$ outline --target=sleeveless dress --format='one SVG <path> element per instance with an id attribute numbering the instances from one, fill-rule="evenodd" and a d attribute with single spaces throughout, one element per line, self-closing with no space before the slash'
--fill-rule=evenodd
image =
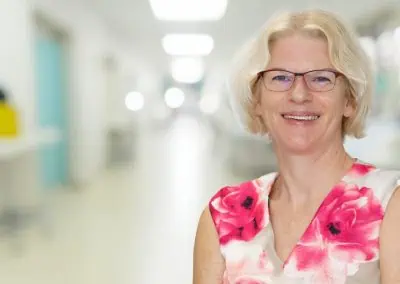
<path id="1" fill-rule="evenodd" d="M 379 235 L 380 227 L 388 203 L 397 186 L 400 185 L 400 171 L 383 170 L 357 160 L 352 167 L 328 193 L 315 214 L 312 220 L 286 260 L 280 260 L 274 249 L 274 233 L 269 220 L 268 196 L 278 173 L 273 172 L 254 180 L 248 181 L 235 186 L 227 186 L 220 189 L 210 200 L 209 207 L 213 221 L 219 236 L 220 248 L 226 264 L 223 284 L 267 284 L 271 283 L 338 284 L 380 284 L 379 253 Z"/>

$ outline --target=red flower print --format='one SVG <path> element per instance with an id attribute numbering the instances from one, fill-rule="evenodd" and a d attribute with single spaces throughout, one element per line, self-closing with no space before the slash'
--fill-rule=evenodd
<path id="1" fill-rule="evenodd" d="M 314 219 L 289 258 L 285 268 L 290 274 L 308 274 L 309 271 L 313 278 L 326 283 L 341 283 L 345 276 L 354 274 L 358 268 L 358 264 L 362 262 L 376 260 L 379 252 L 379 230 L 380 224 L 383 218 L 383 210 L 379 202 L 375 197 L 371 189 L 364 187 L 360 188 L 355 185 L 347 185 L 343 183 L 334 188 L 323 202 Z M 342 280 L 338 278 L 333 281 L 333 275 L 338 275 L 338 272 L 344 276 Z"/>
<path id="2" fill-rule="evenodd" d="M 358 177 L 364 176 L 365 175 L 374 170 L 375 170 L 375 166 L 367 164 L 357 162 L 355 163 L 354 163 L 350 171 L 349 176 Z"/>
<path id="3" fill-rule="evenodd" d="M 266 214 L 266 200 L 261 197 L 262 189 L 251 181 L 234 187 L 224 187 L 212 198 L 209 205 L 211 214 L 220 238 L 221 245 L 227 244 L 230 240 L 238 240 L 249 241 L 264 227 Z"/>

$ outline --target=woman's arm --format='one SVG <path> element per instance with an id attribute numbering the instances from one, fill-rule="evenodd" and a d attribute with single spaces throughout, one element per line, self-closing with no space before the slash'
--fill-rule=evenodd
<path id="1" fill-rule="evenodd" d="M 194 256 L 193 279 L 193 284 L 223 284 L 223 275 L 225 267 L 225 263 L 220 251 L 218 236 L 208 208 L 208 206 L 203 212 L 200 218 L 195 239 Z"/>
<path id="2" fill-rule="evenodd" d="M 382 225 L 380 235 L 380 255 L 381 277 L 381 284 L 400 284 L 400 187 L 398 187 L 392 197 L 388 205 Z"/>

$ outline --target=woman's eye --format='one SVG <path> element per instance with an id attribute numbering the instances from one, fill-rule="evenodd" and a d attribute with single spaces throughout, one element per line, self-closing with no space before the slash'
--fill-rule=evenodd
<path id="1" fill-rule="evenodd" d="M 290 77 L 288 76 L 283 75 L 280 75 L 273 77 L 273 80 L 280 81 L 290 81 Z"/>
<path id="2" fill-rule="evenodd" d="M 329 78 L 320 76 L 321 77 L 316 77 L 315 76 L 314 81 L 319 82 L 330 82 L 330 79 Z"/>

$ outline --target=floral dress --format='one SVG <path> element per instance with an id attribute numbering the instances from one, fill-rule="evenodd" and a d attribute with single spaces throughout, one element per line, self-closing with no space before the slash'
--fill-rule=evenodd
<path id="1" fill-rule="evenodd" d="M 226 186 L 219 190 L 211 199 L 209 205 L 212 218 L 218 232 L 221 251 L 225 259 L 226 266 L 223 284 L 313 283 L 334 284 L 354 283 L 371 284 L 380 283 L 379 255 L 379 230 L 387 205 L 395 189 L 400 183 L 400 171 L 391 171 L 379 169 L 371 165 L 357 161 L 338 183 L 329 192 L 321 204 L 309 225 L 285 261 L 280 260 L 274 249 L 274 234 L 269 217 L 268 200 L 271 187 L 277 177 L 277 173 L 271 173 L 254 180 L 245 182 L 235 186 Z"/>

